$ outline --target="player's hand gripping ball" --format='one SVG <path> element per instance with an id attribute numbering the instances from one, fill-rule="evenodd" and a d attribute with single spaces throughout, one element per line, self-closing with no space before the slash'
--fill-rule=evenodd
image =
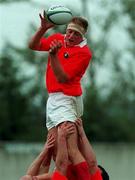
<path id="1" fill-rule="evenodd" d="M 72 14 L 71 10 L 62 5 L 54 5 L 56 6 L 51 6 L 46 12 L 44 15 L 46 18 L 47 16 L 48 21 L 52 22 L 54 24 L 59 25 L 63 25 L 68 23 L 72 18 Z"/>

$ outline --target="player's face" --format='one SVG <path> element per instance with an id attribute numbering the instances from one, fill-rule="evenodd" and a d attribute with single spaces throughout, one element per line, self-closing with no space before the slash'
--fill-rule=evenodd
<path id="1" fill-rule="evenodd" d="M 80 44 L 83 40 L 83 39 L 82 35 L 78 32 L 74 30 L 70 29 L 67 29 L 66 32 L 66 39 L 65 37 L 66 45 L 69 46 L 74 46 Z"/>

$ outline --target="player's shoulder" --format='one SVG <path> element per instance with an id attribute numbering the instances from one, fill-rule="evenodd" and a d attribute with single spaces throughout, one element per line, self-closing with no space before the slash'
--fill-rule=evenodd
<path id="1" fill-rule="evenodd" d="M 81 48 L 80 47 L 80 52 L 84 54 L 85 55 L 89 56 L 91 59 L 92 55 L 92 52 L 89 46 L 86 44 L 86 45 Z"/>

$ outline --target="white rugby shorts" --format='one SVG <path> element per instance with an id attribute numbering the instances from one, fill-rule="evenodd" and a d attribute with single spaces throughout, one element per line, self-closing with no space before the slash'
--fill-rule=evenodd
<path id="1" fill-rule="evenodd" d="M 46 110 L 46 126 L 48 130 L 52 128 L 65 121 L 75 122 L 76 119 L 80 118 L 83 114 L 83 103 L 82 96 L 69 96 L 64 94 L 60 92 L 56 93 L 50 93 L 47 101 Z"/>

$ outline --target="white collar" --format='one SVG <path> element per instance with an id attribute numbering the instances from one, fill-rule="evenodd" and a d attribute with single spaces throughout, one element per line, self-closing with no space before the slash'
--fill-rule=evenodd
<path id="1" fill-rule="evenodd" d="M 81 48 L 85 46 L 87 44 L 87 40 L 84 36 L 83 39 L 83 41 L 79 44 L 75 46 L 77 46 L 81 47 Z"/>

